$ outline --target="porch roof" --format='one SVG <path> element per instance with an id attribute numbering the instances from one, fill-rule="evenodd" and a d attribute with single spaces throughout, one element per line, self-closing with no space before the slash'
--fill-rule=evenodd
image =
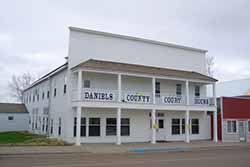
<path id="1" fill-rule="evenodd" d="M 216 79 L 208 76 L 197 72 L 192 71 L 176 70 L 177 69 L 161 68 L 152 66 L 148 66 L 135 64 L 131 64 L 116 62 L 100 60 L 92 59 L 86 60 L 88 61 L 83 62 L 76 66 L 70 69 L 74 70 L 78 68 L 83 68 L 96 70 L 107 71 L 115 71 L 133 73 L 143 74 L 160 76 L 173 77 L 189 79 L 203 80 L 204 81 L 214 82 L 219 81 Z"/>

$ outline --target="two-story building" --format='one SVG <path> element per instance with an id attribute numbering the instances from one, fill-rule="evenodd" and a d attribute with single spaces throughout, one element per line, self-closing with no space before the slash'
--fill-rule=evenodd
<path id="1" fill-rule="evenodd" d="M 213 140 L 217 142 L 217 120 L 215 84 L 217 80 L 206 75 L 205 56 L 206 50 L 199 49 L 140 38 L 71 27 L 70 32 L 68 56 L 66 63 L 38 80 L 25 90 L 24 101 L 30 113 L 30 130 L 35 133 L 46 134 L 51 137 L 59 138 L 69 142 L 75 142 L 78 146 L 82 143 L 114 143 L 141 142 L 174 141 L 207 140 L 214 136 Z M 207 97 L 207 85 L 212 85 L 213 97 Z"/>

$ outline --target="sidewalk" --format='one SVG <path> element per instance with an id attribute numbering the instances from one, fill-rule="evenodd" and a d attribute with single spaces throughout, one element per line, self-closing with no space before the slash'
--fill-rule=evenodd
<path id="1" fill-rule="evenodd" d="M 37 154 L 70 153 L 133 153 L 156 152 L 172 152 L 191 151 L 210 150 L 225 149 L 241 147 L 245 147 L 250 148 L 250 143 L 220 143 L 222 142 L 215 143 L 211 141 L 195 141 L 188 144 L 183 142 L 158 143 L 157 144 L 143 143 L 132 143 L 119 145 L 111 144 L 84 144 L 81 146 L 28 146 L 24 147 L 22 146 L 18 146 L 0 147 L 0 155 L 17 154 Z"/>

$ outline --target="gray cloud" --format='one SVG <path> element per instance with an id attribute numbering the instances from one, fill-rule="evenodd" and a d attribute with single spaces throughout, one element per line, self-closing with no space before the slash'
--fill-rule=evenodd
<path id="1" fill-rule="evenodd" d="M 70 25 L 118 33 L 158 40 L 202 48 L 209 50 L 208 54 L 216 58 L 216 77 L 221 80 L 240 79 L 238 78 L 250 77 L 250 68 L 247 62 L 250 62 L 250 55 L 248 47 L 250 40 L 250 5 L 250 1 L 246 0 L 240 0 L 236 1 L 230 0 L 210 1 L 212 0 L 189 1 L 177 0 L 173 1 L 163 0 L 155 1 L 151 0 L 123 1 L 112 0 L 106 1 L 100 1 L 94 0 L 90 1 L 74 0 L 76 1 L 59 0 L 21 1 L 18 0 L 14 1 L 5 1 L 0 8 L 0 67 L 1 89 L 7 90 L 7 82 L 14 73 L 18 74 L 24 71 L 30 71 L 38 75 L 42 75 L 51 69 L 65 62 L 63 58 L 67 55 L 68 37 L 68 31 L 67 27 Z M 9 100 L 8 93 L 0 93 L 0 101 Z"/>

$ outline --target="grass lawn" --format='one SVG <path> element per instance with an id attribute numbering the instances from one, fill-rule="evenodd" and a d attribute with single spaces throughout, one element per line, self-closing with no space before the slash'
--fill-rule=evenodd
<path id="1" fill-rule="evenodd" d="M 1 132 L 0 135 L 0 145 L 33 145 L 37 146 L 60 145 L 64 145 L 66 144 L 62 141 L 54 139 L 49 139 L 44 136 L 32 134 L 27 132 Z"/>

